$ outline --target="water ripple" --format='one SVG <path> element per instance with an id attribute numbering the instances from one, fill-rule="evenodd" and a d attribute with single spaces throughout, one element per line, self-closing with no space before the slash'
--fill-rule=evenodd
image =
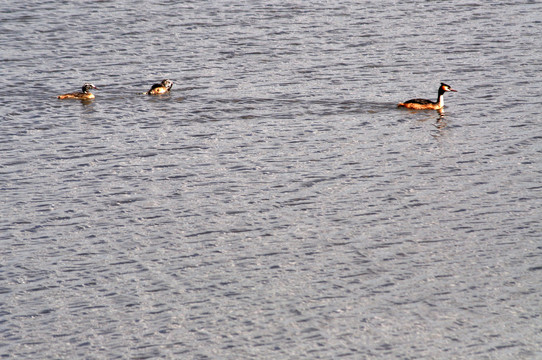
<path id="1" fill-rule="evenodd" d="M 539 313 L 540 227 L 539 95 L 540 39 L 537 35 L 539 3 L 476 4 L 459 0 L 446 3 L 419 3 L 414 14 L 410 4 L 392 2 L 226 3 L 163 2 L 142 7 L 128 2 L 9 4 L 0 6 L 0 24 L 4 86 L 0 88 L 1 255 L 0 282 L 3 355 L 21 358 L 288 358 L 385 357 L 408 358 L 537 357 L 540 340 L 535 326 Z M 449 82 L 460 92 L 446 95 L 445 113 L 398 111 L 395 104 L 413 97 L 435 98 L 439 81 Z M 93 102 L 59 101 L 55 95 L 76 90 L 88 80 L 100 87 Z M 140 94 L 165 77 L 174 80 L 173 93 L 156 98 Z"/>

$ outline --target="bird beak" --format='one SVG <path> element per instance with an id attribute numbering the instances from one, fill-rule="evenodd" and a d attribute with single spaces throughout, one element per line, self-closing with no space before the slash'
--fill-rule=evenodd
<path id="1" fill-rule="evenodd" d="M 449 87 L 448 91 L 455 92 L 457 92 L 457 90 L 450 88 Z"/>

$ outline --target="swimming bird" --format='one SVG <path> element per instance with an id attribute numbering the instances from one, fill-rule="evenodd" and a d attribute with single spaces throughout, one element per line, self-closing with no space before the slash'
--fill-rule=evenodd
<path id="1" fill-rule="evenodd" d="M 152 95 L 158 95 L 168 93 L 171 89 L 173 85 L 173 82 L 167 79 L 163 79 L 160 84 L 154 84 L 148 92 L 147 92 L 143 94 Z"/>
<path id="2" fill-rule="evenodd" d="M 438 97 L 436 103 L 430 100 L 424 99 L 412 99 L 402 103 L 398 103 L 398 107 L 405 107 L 410 109 L 414 109 L 418 110 L 425 109 L 439 110 L 443 108 L 444 104 L 443 96 L 445 92 L 457 92 L 457 90 L 452 89 L 449 85 L 442 83 L 441 84 L 438 90 Z"/>
<path id="3" fill-rule="evenodd" d="M 82 87 L 82 92 L 78 92 L 63 94 L 58 96 L 58 99 L 72 99 L 87 100 L 91 100 L 95 98 L 94 94 L 90 93 L 90 89 L 100 89 L 94 85 L 90 83 L 85 83 Z"/>

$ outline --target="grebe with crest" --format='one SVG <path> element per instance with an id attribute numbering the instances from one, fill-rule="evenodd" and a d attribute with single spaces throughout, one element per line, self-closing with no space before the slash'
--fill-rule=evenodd
<path id="1" fill-rule="evenodd" d="M 411 109 L 421 110 L 426 109 L 435 110 L 439 110 L 443 108 L 444 104 L 443 96 L 445 92 L 457 92 L 457 90 L 452 89 L 450 86 L 442 82 L 438 91 L 438 97 L 436 102 L 426 99 L 412 99 L 402 103 L 398 103 L 398 107 L 403 107 Z"/>
<path id="2" fill-rule="evenodd" d="M 163 79 L 160 84 L 154 84 L 148 92 L 147 92 L 143 94 L 152 95 L 159 95 L 164 94 L 170 92 L 171 89 L 173 85 L 173 82 L 168 79 Z"/>
<path id="3" fill-rule="evenodd" d="M 95 98 L 94 94 L 90 93 L 90 89 L 100 89 L 94 85 L 90 83 L 85 83 L 82 87 L 82 92 L 78 92 L 63 94 L 58 96 L 58 99 L 70 99 L 87 100 L 91 100 Z"/>

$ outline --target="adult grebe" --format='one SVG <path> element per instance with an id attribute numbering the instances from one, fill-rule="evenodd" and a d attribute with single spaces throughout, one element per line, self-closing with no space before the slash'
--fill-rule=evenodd
<path id="1" fill-rule="evenodd" d="M 153 95 L 157 95 L 164 94 L 170 91 L 173 85 L 173 82 L 167 79 L 164 79 L 160 84 L 156 84 L 152 85 L 151 89 L 147 92 L 144 94 Z"/>
<path id="2" fill-rule="evenodd" d="M 430 100 L 424 99 L 412 99 L 402 103 L 398 103 L 398 107 L 406 107 L 406 108 L 419 110 L 424 109 L 430 109 L 439 110 L 443 108 L 444 104 L 443 96 L 445 92 L 451 91 L 453 92 L 457 92 L 457 90 L 452 89 L 449 85 L 442 83 L 441 84 L 438 91 L 438 98 L 436 103 Z"/>
<path id="3" fill-rule="evenodd" d="M 89 83 L 85 83 L 82 87 L 82 92 L 77 92 L 64 94 L 58 96 L 58 99 L 72 99 L 87 100 L 91 100 L 95 98 L 94 94 L 90 93 L 90 89 L 100 89 L 95 86 L 94 85 Z"/>

